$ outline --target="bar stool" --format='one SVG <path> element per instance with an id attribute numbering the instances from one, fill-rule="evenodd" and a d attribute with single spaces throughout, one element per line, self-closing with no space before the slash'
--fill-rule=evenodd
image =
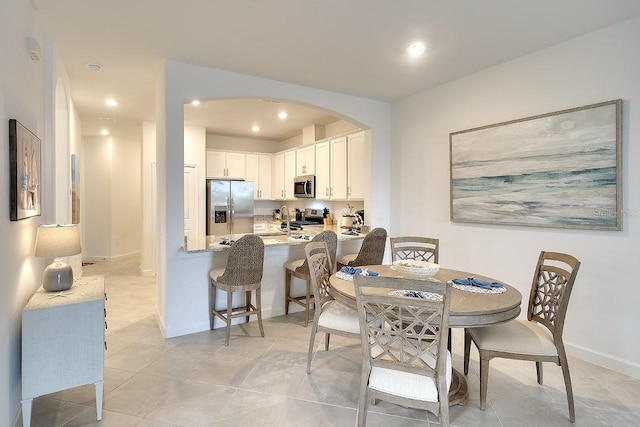
<path id="1" fill-rule="evenodd" d="M 229 250 L 226 267 L 212 270 L 210 274 L 209 300 L 210 306 L 210 329 L 213 330 L 215 316 L 226 322 L 226 330 L 225 347 L 229 344 L 231 322 L 233 318 L 246 317 L 247 323 L 250 315 L 257 315 L 261 336 L 264 337 L 261 310 L 261 282 L 263 275 L 264 251 L 264 243 L 258 235 L 245 235 L 233 244 Z M 227 293 L 226 311 L 216 310 L 216 292 L 217 288 Z M 232 307 L 232 296 L 234 292 L 245 292 L 245 304 L 236 308 Z M 251 302 L 251 290 L 256 292 L 256 302 L 255 307 Z"/>
<path id="2" fill-rule="evenodd" d="M 285 314 L 289 313 L 289 304 L 293 302 L 301 306 L 305 309 L 305 328 L 309 323 L 309 312 L 311 304 L 314 304 L 314 297 L 311 293 L 311 277 L 307 260 L 304 258 L 291 261 L 285 265 Z M 335 261 L 337 249 L 337 237 L 336 233 L 330 230 L 325 230 L 314 237 L 310 242 L 326 242 L 330 257 L 332 269 L 335 269 Z M 295 297 L 291 295 L 291 282 L 293 276 L 300 279 L 306 281 L 306 291 L 305 295 Z"/>
<path id="3" fill-rule="evenodd" d="M 368 233 L 363 240 L 362 244 L 358 253 L 344 255 L 338 262 L 337 268 L 339 269 L 345 266 L 356 267 L 366 265 L 378 265 L 382 264 L 386 245 L 387 233 L 386 229 L 382 228 L 375 228 Z"/>

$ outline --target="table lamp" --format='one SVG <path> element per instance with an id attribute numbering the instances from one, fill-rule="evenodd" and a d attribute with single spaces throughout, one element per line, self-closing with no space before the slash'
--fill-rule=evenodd
<path id="1" fill-rule="evenodd" d="M 50 292 L 66 290 L 73 284 L 73 271 L 71 266 L 62 260 L 62 257 L 73 255 L 81 253 L 81 249 L 78 226 L 76 225 L 69 225 L 56 224 L 52 225 L 41 225 L 38 227 L 35 245 L 35 257 L 54 258 L 54 261 L 46 267 L 44 271 L 42 284 L 45 290 Z"/>

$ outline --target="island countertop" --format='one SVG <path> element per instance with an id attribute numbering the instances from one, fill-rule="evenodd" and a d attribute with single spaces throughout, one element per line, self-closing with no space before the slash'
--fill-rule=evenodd
<path id="1" fill-rule="evenodd" d="M 302 230 L 292 230 L 289 236 L 286 230 L 281 230 L 278 223 L 269 222 L 262 224 L 256 228 L 254 233 L 262 238 L 266 248 L 273 246 L 294 246 L 306 244 L 318 234 L 323 231 L 330 230 L 336 232 L 339 241 L 363 239 L 366 234 L 361 232 L 356 235 L 342 234 L 349 231 L 336 225 L 318 225 L 304 226 Z M 246 234 L 204 236 L 201 238 L 188 240 L 182 250 L 187 253 L 195 253 L 227 250 L 230 246 L 226 244 L 222 244 L 223 240 L 237 240 Z"/>

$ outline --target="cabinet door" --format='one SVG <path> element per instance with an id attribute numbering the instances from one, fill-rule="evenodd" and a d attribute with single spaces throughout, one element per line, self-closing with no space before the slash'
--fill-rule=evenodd
<path id="1" fill-rule="evenodd" d="M 316 181 L 316 199 L 321 200 L 330 200 L 330 188 L 331 184 L 330 177 L 330 149 L 329 140 L 321 143 L 316 144 L 315 149 L 316 171 L 315 169 Z"/>
<path id="2" fill-rule="evenodd" d="M 249 181 L 254 183 L 254 200 L 260 199 L 260 191 L 261 187 L 260 176 L 260 169 L 259 171 L 260 163 L 260 156 L 257 154 L 246 154 L 246 176 L 245 180 Z"/>
<path id="3" fill-rule="evenodd" d="M 284 181 L 285 199 L 290 200 L 295 200 L 294 191 L 294 180 L 296 176 L 296 154 L 295 150 L 284 152 Z"/>
<path id="4" fill-rule="evenodd" d="M 207 178 L 212 179 L 226 179 L 225 171 L 226 173 L 226 163 L 225 152 L 212 150 L 207 150 L 206 155 L 206 174 Z"/>
<path id="5" fill-rule="evenodd" d="M 299 176 L 307 175 L 311 175 L 315 174 L 315 147 L 312 145 L 306 147 L 300 148 L 296 150 L 296 175 Z"/>
<path id="6" fill-rule="evenodd" d="M 260 199 L 265 200 L 272 199 L 272 161 L 270 155 L 259 155 L 259 171 L 260 193 Z M 249 171 L 247 169 L 247 174 Z"/>
<path id="7" fill-rule="evenodd" d="M 347 137 L 341 137 L 330 141 L 331 151 L 331 199 L 336 200 L 345 200 L 347 197 Z"/>
<path id="8" fill-rule="evenodd" d="M 285 200 L 285 184 L 284 176 L 285 170 L 284 153 L 279 153 L 275 155 L 274 154 L 272 163 L 273 167 L 273 198 L 276 200 Z"/>
<path id="9" fill-rule="evenodd" d="M 226 157 L 227 179 L 245 179 L 245 160 L 246 156 L 244 153 L 226 152 Z"/>
<path id="10" fill-rule="evenodd" d="M 348 173 L 348 188 L 347 195 L 349 199 L 364 200 L 365 180 L 366 165 L 365 153 L 366 151 L 364 133 L 359 133 L 348 136 L 348 153 L 347 157 L 348 161 L 347 169 Z"/>

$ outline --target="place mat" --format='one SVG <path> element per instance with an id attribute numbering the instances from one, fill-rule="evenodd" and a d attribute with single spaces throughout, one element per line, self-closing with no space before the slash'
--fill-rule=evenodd
<path id="1" fill-rule="evenodd" d="M 346 273 L 342 271 L 335 272 L 335 276 L 340 279 L 349 281 L 353 281 L 353 276 L 357 274 L 352 274 Z M 358 275 L 367 276 L 377 276 L 377 272 L 376 274 L 360 274 Z M 362 271 L 369 272 L 366 269 Z M 370 272 L 374 273 L 373 271 Z"/>
<path id="2" fill-rule="evenodd" d="M 396 290 L 388 293 L 388 295 L 397 296 L 401 296 L 417 298 L 425 299 L 433 301 L 442 301 L 442 295 L 436 293 L 416 291 L 412 290 Z"/>
<path id="3" fill-rule="evenodd" d="M 485 294 L 500 294 L 506 292 L 506 288 L 504 287 L 495 288 L 487 289 L 475 286 L 465 285 L 458 285 L 450 281 L 447 283 L 451 283 L 453 288 L 463 291 L 468 292 L 478 293 Z"/>

